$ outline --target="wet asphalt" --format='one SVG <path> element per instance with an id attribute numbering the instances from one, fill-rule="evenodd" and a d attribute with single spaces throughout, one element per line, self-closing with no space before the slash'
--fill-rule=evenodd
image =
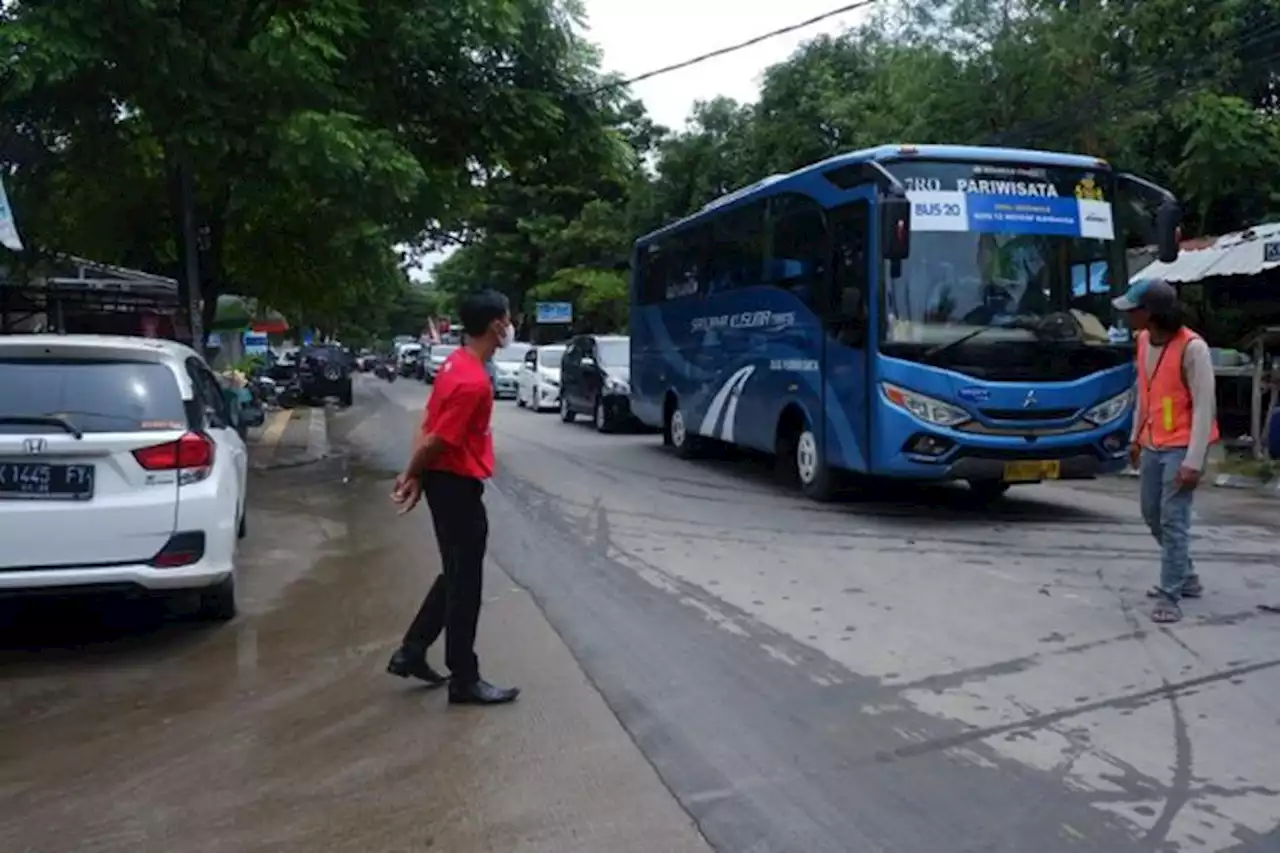
<path id="1" fill-rule="evenodd" d="M 1188 605 L 1184 623 L 1163 629 L 1146 620 L 1143 590 L 1155 579 L 1155 552 L 1126 485 L 1028 487 L 994 510 L 973 507 L 962 490 L 879 490 L 820 507 L 789 493 L 754 459 L 674 460 L 651 435 L 607 435 L 500 403 L 495 424 L 500 470 L 488 492 L 493 567 L 481 626 L 483 663 L 493 679 L 521 683 L 527 694 L 508 710 L 453 713 L 438 696 L 387 683 L 379 668 L 429 579 L 420 555 L 432 542 L 412 520 L 392 520 L 383 502 L 390 474 L 402 463 L 427 390 L 422 384 L 362 380 L 354 408 L 332 416 L 329 441 L 343 456 L 315 466 L 259 475 L 243 569 L 247 613 L 231 625 L 202 629 L 169 615 L 104 606 L 25 609 L 0 629 L 0 851 L 193 850 L 693 850 L 705 843 L 724 853 L 991 851 L 1279 851 L 1280 839 L 1280 619 L 1255 607 L 1280 600 L 1280 547 L 1268 504 L 1205 498 L 1195 549 L 1209 595 Z"/>

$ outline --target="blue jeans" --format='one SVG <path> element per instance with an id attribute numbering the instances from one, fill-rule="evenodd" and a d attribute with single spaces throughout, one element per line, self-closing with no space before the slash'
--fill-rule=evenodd
<path id="1" fill-rule="evenodd" d="M 1144 447 L 1141 452 L 1140 465 L 1140 499 L 1142 516 L 1161 548 L 1161 568 L 1159 588 L 1174 601 L 1180 600 L 1185 585 L 1198 583 L 1189 553 L 1191 516 L 1194 490 L 1180 489 L 1175 483 L 1175 476 L 1186 455 L 1186 448 L 1155 450 Z"/>

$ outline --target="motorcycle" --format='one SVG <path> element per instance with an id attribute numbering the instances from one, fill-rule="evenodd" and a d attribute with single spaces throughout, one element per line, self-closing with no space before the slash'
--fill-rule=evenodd
<path id="1" fill-rule="evenodd" d="M 396 364 L 392 361 L 380 361 L 375 369 L 375 375 L 379 378 L 383 379 L 388 382 L 393 382 L 397 379 L 398 371 Z"/>

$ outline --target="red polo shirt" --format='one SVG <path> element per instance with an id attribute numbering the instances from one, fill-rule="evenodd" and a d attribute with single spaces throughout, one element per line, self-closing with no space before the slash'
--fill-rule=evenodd
<path id="1" fill-rule="evenodd" d="M 438 372 L 426 407 L 422 428 L 424 434 L 435 434 L 446 446 L 428 465 L 428 470 L 444 471 L 475 479 L 488 479 L 494 471 L 494 453 L 490 426 L 493 407 L 493 388 L 484 365 L 467 347 L 461 347 L 450 354 Z"/>

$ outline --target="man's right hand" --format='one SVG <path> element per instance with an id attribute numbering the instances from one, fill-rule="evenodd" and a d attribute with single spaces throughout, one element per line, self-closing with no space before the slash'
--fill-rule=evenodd
<path id="1" fill-rule="evenodd" d="M 1138 469 L 1140 464 L 1141 448 L 1139 443 L 1134 442 L 1130 444 L 1129 451 L 1129 461 L 1131 468 Z"/>
<path id="2" fill-rule="evenodd" d="M 412 510 L 419 503 L 421 496 L 421 484 L 419 479 L 403 473 L 397 476 L 391 495 L 392 501 L 399 506 L 399 514 L 403 515 Z"/>

